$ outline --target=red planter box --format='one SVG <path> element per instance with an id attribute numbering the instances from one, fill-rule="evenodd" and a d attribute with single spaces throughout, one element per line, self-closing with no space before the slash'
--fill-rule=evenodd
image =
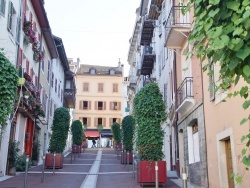
<path id="1" fill-rule="evenodd" d="M 81 145 L 73 145 L 72 148 L 72 153 L 81 153 Z"/>
<path id="2" fill-rule="evenodd" d="M 54 154 L 52 153 L 47 153 L 45 157 L 45 167 L 48 168 L 53 168 L 54 156 Z M 61 154 L 56 154 L 55 159 L 55 168 L 60 168 L 60 170 L 63 166 L 63 155 Z"/>
<path id="3" fill-rule="evenodd" d="M 133 163 L 133 153 L 131 152 L 129 152 L 129 162 L 127 158 L 128 158 L 127 152 L 123 152 L 122 150 L 121 155 L 121 164 L 127 164 L 128 161 L 130 165 L 131 164 Z"/>
<path id="4" fill-rule="evenodd" d="M 155 183 L 155 161 L 152 162 L 148 161 L 139 161 L 139 163 L 137 165 L 137 182 L 140 183 Z M 167 174 L 166 169 L 166 161 L 158 161 L 158 182 L 161 183 L 165 183 L 166 181 Z"/>

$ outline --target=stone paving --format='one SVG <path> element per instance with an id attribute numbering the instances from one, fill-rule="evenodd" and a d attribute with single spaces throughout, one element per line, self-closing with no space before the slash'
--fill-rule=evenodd
<path id="1" fill-rule="evenodd" d="M 58 188 L 56 187 L 65 188 L 132 188 L 137 188 L 141 187 L 136 181 L 136 177 L 133 177 L 133 165 L 124 165 L 120 163 L 120 156 L 118 156 L 114 149 L 110 148 L 89 148 L 91 149 L 86 149 L 83 153 L 74 155 L 68 154 L 64 159 L 63 164 L 64 164 L 62 169 L 55 169 L 55 173 L 53 173 L 53 169 L 44 169 L 44 180 L 45 181 L 41 182 L 42 176 L 42 165 L 35 167 L 33 167 L 29 170 L 27 178 L 27 184 L 26 188 Z M 19 173 L 15 176 L 10 178 L 6 177 L 0 177 L 0 188 L 24 188 L 24 181 L 25 173 Z M 165 185 L 161 185 L 161 187 L 178 188 L 181 186 L 178 186 L 169 179 Z M 144 186 L 143 187 L 156 187 L 154 186 Z"/>

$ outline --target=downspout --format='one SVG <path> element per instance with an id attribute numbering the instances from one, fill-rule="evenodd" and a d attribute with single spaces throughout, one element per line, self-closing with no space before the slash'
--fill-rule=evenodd
<path id="1" fill-rule="evenodd" d="M 174 121 L 175 133 L 175 146 L 176 144 L 175 150 L 176 156 L 175 154 L 176 167 L 177 168 L 175 168 L 178 174 L 180 173 L 179 164 L 179 151 L 178 134 L 178 123 L 177 125 L 178 117 L 178 112 L 175 111 Z M 176 60 L 176 51 L 174 51 L 174 59 L 173 63 L 174 75 L 174 85 L 175 101 L 175 106 L 176 108 L 178 104 L 177 103 L 177 77 Z M 178 162 L 177 160 L 178 158 Z"/>
<path id="2" fill-rule="evenodd" d="M 206 176 L 207 178 L 206 187 L 209 187 L 209 182 L 208 169 L 207 154 L 207 144 L 206 140 L 207 142 L 206 135 L 206 125 L 205 121 L 206 122 L 205 118 L 205 114 L 204 99 L 204 88 L 203 73 L 202 68 L 200 69 L 201 71 L 202 87 L 202 96 L 203 110 L 204 126 L 204 136 L 206 144 L 205 150 L 205 154 L 206 158 L 204 162 L 206 162 L 206 174 L 207 172 Z"/>

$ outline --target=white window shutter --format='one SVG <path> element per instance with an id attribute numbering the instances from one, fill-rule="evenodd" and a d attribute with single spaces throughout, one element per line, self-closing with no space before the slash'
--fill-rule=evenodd
<path id="1" fill-rule="evenodd" d="M 21 17 L 18 17 L 17 20 L 16 33 L 16 41 L 19 45 L 20 41 L 20 36 L 21 22 Z"/>
<path id="2" fill-rule="evenodd" d="M 10 0 L 9 5 L 9 7 L 8 18 L 7 28 L 10 32 L 12 29 L 12 23 L 13 9 L 13 4 Z"/>

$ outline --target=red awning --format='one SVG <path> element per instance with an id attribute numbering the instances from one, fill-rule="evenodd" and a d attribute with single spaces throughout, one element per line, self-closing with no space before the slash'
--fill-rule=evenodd
<path id="1" fill-rule="evenodd" d="M 99 137 L 99 132 L 97 131 L 85 131 L 84 133 L 87 138 L 89 138 L 92 137 L 90 138 Z"/>

